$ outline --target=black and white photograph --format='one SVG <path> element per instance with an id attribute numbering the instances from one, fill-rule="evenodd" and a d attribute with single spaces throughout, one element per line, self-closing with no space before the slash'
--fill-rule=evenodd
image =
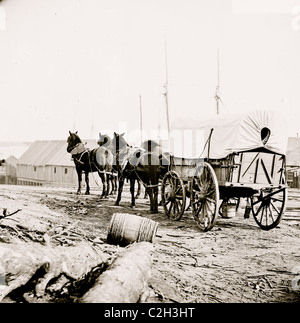
<path id="1" fill-rule="evenodd" d="M 300 303 L 300 0 L 0 0 L 0 303 L 102 303 L 97 314 L 99 319 L 198 318 L 201 314 L 200 303 Z"/>

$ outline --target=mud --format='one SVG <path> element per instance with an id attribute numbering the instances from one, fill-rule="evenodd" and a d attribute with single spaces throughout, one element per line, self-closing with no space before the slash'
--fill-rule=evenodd
<path id="1" fill-rule="evenodd" d="M 15 214 L 0 220 L 0 244 L 18 241 L 25 244 L 30 241 L 42 242 L 46 233 L 53 245 L 74 245 L 83 241 L 102 246 L 103 251 L 107 253 L 113 258 L 119 247 L 106 244 L 106 240 L 110 219 L 114 213 L 130 213 L 149 218 L 159 223 L 157 234 L 154 243 L 154 251 L 152 273 L 147 293 L 143 295 L 142 302 L 185 303 L 225 303 L 230 302 L 239 303 L 300 302 L 300 212 L 298 208 L 300 196 L 300 191 L 291 190 L 285 217 L 275 229 L 266 232 L 259 228 L 252 217 L 244 220 L 242 207 L 235 218 L 227 219 L 219 218 L 211 231 L 204 233 L 197 226 L 191 213 L 187 211 L 179 221 L 169 220 L 163 212 L 163 208 L 159 206 L 159 214 L 149 214 L 149 200 L 138 198 L 135 210 L 130 207 L 129 187 L 125 187 L 120 206 L 114 206 L 115 196 L 101 200 L 99 188 L 91 189 L 91 195 L 76 195 L 76 188 L 59 188 L 14 186 L 0 185 L 0 209 L 6 208 L 8 213 L 21 210 Z"/>

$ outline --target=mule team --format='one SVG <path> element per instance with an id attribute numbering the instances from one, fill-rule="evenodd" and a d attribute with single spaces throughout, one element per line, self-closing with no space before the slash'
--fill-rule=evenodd
<path id="1" fill-rule="evenodd" d="M 82 173 L 85 173 L 86 190 L 85 194 L 90 194 L 89 179 L 89 172 L 98 172 L 103 185 L 101 198 L 107 197 L 110 194 L 117 192 L 117 198 L 115 204 L 119 206 L 125 179 L 129 180 L 130 184 L 131 202 L 131 206 L 135 207 L 135 182 L 141 183 L 145 186 L 146 192 L 150 200 L 150 211 L 154 213 L 158 212 L 158 193 L 159 179 L 167 172 L 169 163 L 169 156 L 159 152 L 159 146 L 155 141 L 149 140 L 145 142 L 142 146 L 137 148 L 129 145 L 126 141 L 123 134 L 114 133 L 113 140 L 107 135 L 99 134 L 98 147 L 92 150 L 88 149 L 81 140 L 77 133 L 73 133 L 69 132 L 67 151 L 71 154 L 75 165 L 78 176 L 78 188 L 77 193 L 81 194 Z"/>

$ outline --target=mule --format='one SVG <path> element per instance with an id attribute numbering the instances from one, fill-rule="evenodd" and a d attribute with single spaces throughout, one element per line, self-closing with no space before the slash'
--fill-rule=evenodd
<path id="1" fill-rule="evenodd" d="M 117 193 L 118 184 L 117 171 L 115 159 L 116 154 L 115 154 L 113 145 L 112 144 L 112 140 L 108 134 L 101 134 L 101 131 L 99 134 L 99 138 L 97 142 L 97 143 L 99 146 L 103 146 L 111 150 L 113 154 L 114 158 L 113 168 L 113 172 L 115 176 L 111 176 L 111 178 L 112 190 L 113 194 Z M 141 191 L 142 184 L 140 180 L 137 180 L 138 187 L 137 190 L 137 194 L 135 195 L 135 199 L 139 198 Z M 147 194 L 145 190 L 144 198 L 147 198 Z"/>
<path id="2" fill-rule="evenodd" d="M 103 134 L 99 133 L 99 138 L 97 142 L 98 145 L 102 147 L 104 147 L 110 150 L 114 156 L 113 148 L 112 143 L 112 139 L 107 134 Z M 117 184 L 118 181 L 117 176 L 117 171 L 115 167 L 115 162 L 113 162 L 112 169 L 112 173 L 113 174 L 109 175 L 109 179 L 111 186 L 111 190 L 109 194 L 111 195 L 117 193 L 117 189 L 118 185 Z"/>
<path id="3" fill-rule="evenodd" d="M 120 134 L 114 133 L 114 137 L 112 141 L 113 149 L 115 156 L 116 168 L 118 172 L 118 176 L 119 180 L 117 200 L 114 204 L 119 205 L 121 197 L 125 178 L 130 181 L 131 205 L 134 209 L 135 205 L 135 194 L 134 196 L 135 181 L 140 181 L 144 184 L 147 193 L 150 199 L 150 213 L 158 213 L 158 183 L 160 175 L 160 164 L 159 155 L 148 151 L 142 148 L 134 148 L 128 144 L 124 138 L 124 133 Z"/>
<path id="4" fill-rule="evenodd" d="M 86 173 L 85 174 L 86 190 L 85 194 L 88 195 L 90 194 L 89 178 L 89 172 L 98 172 L 100 178 L 102 182 L 102 198 L 107 198 L 109 191 L 110 187 L 109 180 L 109 176 L 112 170 L 113 160 L 113 156 L 112 152 L 108 149 L 104 147 L 98 147 L 92 150 L 88 149 L 81 140 L 76 131 L 74 134 L 69 131 L 69 136 L 67 140 L 68 145 L 67 148 L 67 152 L 71 154 L 74 162 L 78 177 L 78 187 L 77 194 L 81 194 L 82 172 Z"/>

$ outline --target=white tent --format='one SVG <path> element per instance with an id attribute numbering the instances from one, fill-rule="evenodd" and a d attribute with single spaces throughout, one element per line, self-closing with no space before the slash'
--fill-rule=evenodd
<path id="1" fill-rule="evenodd" d="M 209 118 L 205 118 L 195 115 L 187 115 L 183 117 L 176 118 L 172 124 L 171 128 L 172 130 L 171 134 L 179 131 L 183 137 L 185 133 L 192 133 L 190 142 L 193 146 L 201 144 L 201 150 L 204 150 L 201 156 L 195 154 L 187 156 L 183 153 L 181 157 L 208 157 L 208 145 L 204 146 L 212 130 L 211 140 L 209 148 L 209 158 L 214 159 L 222 159 L 232 153 L 259 149 L 264 148 L 274 153 L 284 155 L 286 154 L 287 144 L 288 140 L 287 133 L 287 125 L 284 118 L 278 113 L 273 111 L 258 110 L 248 114 L 238 114 L 219 115 Z M 199 141 L 194 138 L 204 138 Z M 187 141 L 183 139 L 182 143 Z"/>

